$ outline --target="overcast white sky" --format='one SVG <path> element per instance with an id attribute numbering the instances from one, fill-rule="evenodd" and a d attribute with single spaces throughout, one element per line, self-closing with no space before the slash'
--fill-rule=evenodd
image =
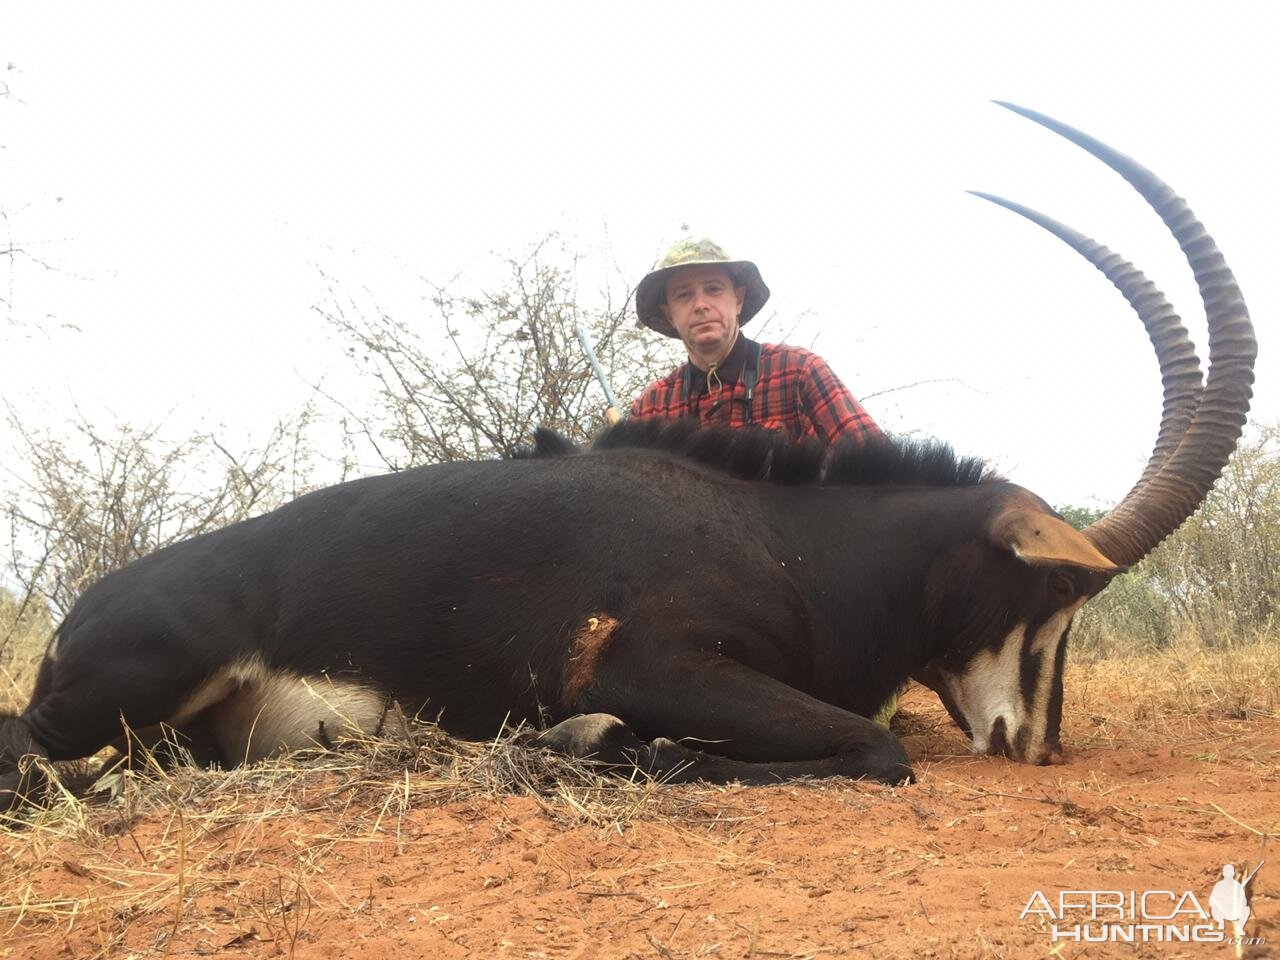
<path id="1" fill-rule="evenodd" d="M 246 437 L 299 407 L 320 377 L 340 392 L 367 391 L 312 308 L 325 299 L 320 268 L 402 317 L 426 316 L 422 278 L 483 277 L 496 253 L 518 252 L 552 229 L 587 251 L 605 245 L 634 284 L 685 222 L 759 265 L 774 292 L 775 332 L 804 316 L 791 341 L 816 347 L 859 396 L 930 379 L 945 381 L 867 399 L 886 427 L 933 434 L 990 459 L 1053 503 L 1114 502 L 1138 475 L 1155 435 L 1161 397 L 1155 364 L 1137 319 L 1108 283 L 1058 240 L 963 191 L 987 189 L 1044 210 L 1124 253 L 1157 280 L 1202 339 L 1203 316 L 1189 270 L 1157 218 L 1125 183 L 1071 144 L 988 102 L 993 97 L 1026 104 L 1085 129 L 1150 166 L 1189 200 L 1234 267 L 1257 324 L 1261 349 L 1254 419 L 1278 419 L 1271 341 L 1280 295 L 1277 13 L 1274 4 L 1070 2 L 837 5 L 661 4 L 6 4 L 0 34 L 10 96 L 0 102 L 0 197 L 12 239 L 56 269 L 18 260 L 12 277 L 13 322 L 0 325 L 0 393 L 33 420 L 57 423 L 77 403 L 91 418 L 165 422 L 177 437 L 200 423 Z"/>

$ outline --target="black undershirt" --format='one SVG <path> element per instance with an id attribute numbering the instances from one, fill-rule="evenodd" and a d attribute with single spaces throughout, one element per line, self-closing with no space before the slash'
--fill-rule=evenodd
<path id="1" fill-rule="evenodd" d="M 708 391 L 708 372 L 689 364 L 692 369 L 692 380 L 690 384 L 689 396 L 694 397 L 716 391 L 716 377 L 725 388 L 730 388 L 738 381 L 746 358 L 748 340 L 740 332 L 735 343 L 726 357 L 715 370 L 715 374 L 710 377 L 712 390 Z"/>

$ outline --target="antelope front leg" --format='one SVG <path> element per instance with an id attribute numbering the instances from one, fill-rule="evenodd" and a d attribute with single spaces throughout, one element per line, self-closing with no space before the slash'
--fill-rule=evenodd
<path id="1" fill-rule="evenodd" d="M 731 659 L 693 653 L 638 673 L 630 663 L 604 663 L 572 706 L 583 713 L 544 732 L 535 742 L 578 756 L 591 756 L 605 763 L 635 767 L 672 782 L 690 781 L 768 783 L 801 777 L 845 777 L 897 783 L 914 779 L 905 751 L 893 735 L 866 718 L 832 706 Z"/>

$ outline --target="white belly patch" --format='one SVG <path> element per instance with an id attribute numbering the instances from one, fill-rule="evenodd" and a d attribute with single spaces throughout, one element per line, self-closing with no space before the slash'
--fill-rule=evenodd
<path id="1" fill-rule="evenodd" d="M 179 730 L 200 713 L 226 764 L 250 763 L 273 754 L 330 745 L 341 740 L 376 734 L 384 722 L 388 701 L 385 695 L 366 684 L 322 675 L 303 676 L 297 673 L 269 668 L 256 657 L 224 667 L 202 684 L 168 722 Z"/>

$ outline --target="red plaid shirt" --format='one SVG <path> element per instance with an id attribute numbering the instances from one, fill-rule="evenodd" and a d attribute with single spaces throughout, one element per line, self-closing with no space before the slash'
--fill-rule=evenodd
<path id="1" fill-rule="evenodd" d="M 852 437 L 858 442 L 881 434 L 880 428 L 825 363 L 821 357 L 799 347 L 761 343 L 758 381 L 753 394 L 751 424 L 784 432 L 794 439 L 813 436 L 828 446 L 845 437 Z M 746 390 L 740 373 L 746 356 L 746 339 L 741 336 L 717 373 L 720 383 L 694 367 L 688 400 L 682 400 L 686 363 L 648 386 L 633 403 L 629 415 L 634 419 L 655 418 L 670 419 L 697 416 L 704 425 L 727 425 L 736 429 L 746 425 Z"/>

